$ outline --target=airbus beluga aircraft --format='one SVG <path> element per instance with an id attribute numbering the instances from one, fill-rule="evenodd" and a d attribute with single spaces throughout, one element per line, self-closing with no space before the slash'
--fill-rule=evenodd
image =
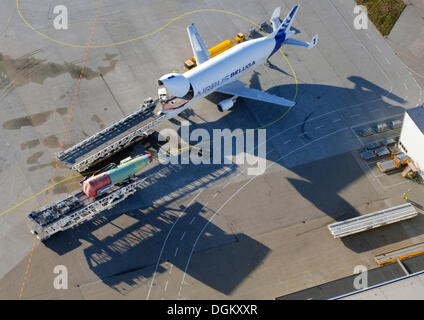
<path id="1" fill-rule="evenodd" d="M 163 104 L 160 114 L 166 114 L 166 118 L 172 118 L 187 108 L 197 100 L 214 92 L 218 92 L 234 96 L 218 103 L 219 111 L 225 111 L 231 108 L 238 97 L 242 97 L 289 107 L 293 106 L 296 102 L 255 89 L 249 88 L 237 79 L 254 70 L 280 49 L 283 44 L 302 46 L 312 49 L 317 43 L 318 35 L 313 36 L 311 43 L 293 39 L 294 32 L 290 28 L 300 5 L 295 5 L 282 23 L 280 19 L 280 7 L 276 8 L 271 18 L 273 32 L 266 36 L 241 43 L 210 59 L 209 52 L 193 24 L 187 27 L 188 34 L 197 64 L 198 66 L 182 74 L 176 73 L 170 73 L 163 76 L 157 81 L 160 86 L 164 85 L 172 97 Z"/>

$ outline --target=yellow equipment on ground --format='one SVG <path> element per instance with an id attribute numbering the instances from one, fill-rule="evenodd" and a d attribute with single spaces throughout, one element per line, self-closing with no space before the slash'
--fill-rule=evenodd
<path id="1" fill-rule="evenodd" d="M 399 169 L 404 166 L 407 165 L 410 160 L 410 159 L 406 154 L 402 153 L 398 153 L 396 154 L 392 153 L 391 155 L 391 159 L 381 161 L 377 162 L 377 166 L 382 173 L 386 173 L 394 170 Z"/>
<path id="2" fill-rule="evenodd" d="M 230 40 L 226 40 L 208 50 L 210 54 L 210 58 L 212 58 L 229 49 L 234 46 L 233 42 Z M 184 69 L 188 71 L 189 70 L 197 66 L 195 57 L 193 57 L 184 62 Z"/>
<path id="3" fill-rule="evenodd" d="M 246 37 L 243 33 L 239 32 L 234 39 L 234 40 L 236 43 L 240 43 L 244 41 Z"/>

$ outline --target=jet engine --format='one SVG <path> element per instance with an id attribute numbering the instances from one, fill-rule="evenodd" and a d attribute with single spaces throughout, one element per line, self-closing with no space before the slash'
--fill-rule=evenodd
<path id="1" fill-rule="evenodd" d="M 158 80 L 158 84 L 160 85 L 164 85 L 167 89 L 171 96 L 179 97 L 181 98 L 188 94 L 190 90 L 190 83 L 187 78 L 184 77 L 184 75 L 176 73 L 170 73 L 163 76 Z"/>
<path id="2" fill-rule="evenodd" d="M 223 112 L 228 110 L 233 107 L 236 101 L 237 97 L 238 96 L 234 96 L 228 99 L 223 100 L 217 104 L 219 111 Z"/>

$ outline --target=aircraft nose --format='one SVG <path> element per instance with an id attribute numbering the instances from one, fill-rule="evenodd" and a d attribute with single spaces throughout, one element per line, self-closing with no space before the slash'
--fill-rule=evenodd
<path id="1" fill-rule="evenodd" d="M 158 80 L 159 85 L 164 85 L 172 96 L 181 97 L 185 96 L 189 91 L 190 87 L 190 83 L 188 79 L 183 75 L 175 73 L 171 73 L 163 76 Z"/>

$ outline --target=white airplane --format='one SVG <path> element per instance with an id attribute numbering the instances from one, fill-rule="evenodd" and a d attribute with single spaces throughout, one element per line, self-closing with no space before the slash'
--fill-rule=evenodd
<path id="1" fill-rule="evenodd" d="M 172 97 L 164 104 L 159 114 L 166 114 L 166 118 L 172 118 L 187 108 L 196 101 L 214 92 L 228 94 L 234 96 L 218 103 L 219 111 L 225 111 L 231 108 L 238 97 L 247 98 L 289 107 L 293 106 L 295 102 L 255 89 L 249 88 L 237 79 L 261 65 L 276 52 L 280 49 L 283 44 L 302 46 L 312 49 L 317 43 L 318 35 L 314 36 L 310 42 L 304 42 L 291 38 L 295 33 L 290 29 L 300 5 L 295 5 L 282 23 L 280 19 L 280 7 L 276 8 L 271 18 L 273 32 L 267 36 L 243 42 L 212 58 L 193 24 L 187 27 L 188 34 L 197 64 L 198 66 L 182 74 L 176 73 L 166 74 L 157 81 L 160 86 L 164 85 Z"/>

